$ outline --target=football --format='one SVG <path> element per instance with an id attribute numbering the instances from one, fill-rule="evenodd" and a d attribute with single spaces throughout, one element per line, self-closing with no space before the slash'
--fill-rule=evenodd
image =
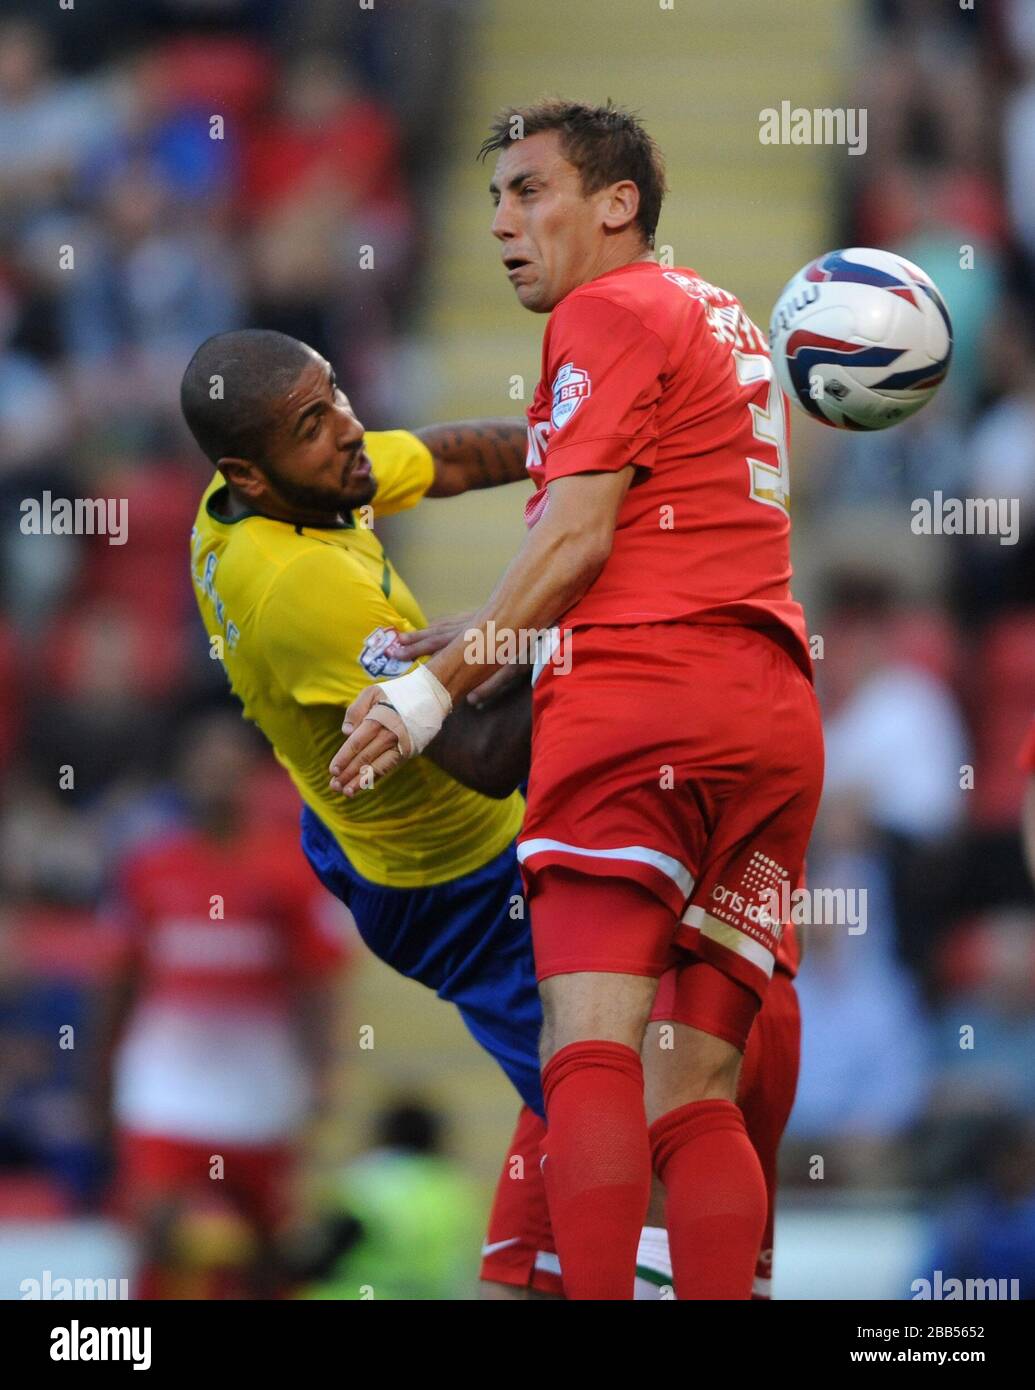
<path id="1" fill-rule="evenodd" d="M 947 308 L 938 289 L 922 269 L 899 255 L 867 247 L 832 251 L 812 261 L 790 280 L 778 298 L 770 322 L 770 347 L 782 389 L 812 417 L 834 427 L 855 430 L 881 430 L 909 417 L 930 400 L 948 372 L 952 349 L 952 328 Z"/>

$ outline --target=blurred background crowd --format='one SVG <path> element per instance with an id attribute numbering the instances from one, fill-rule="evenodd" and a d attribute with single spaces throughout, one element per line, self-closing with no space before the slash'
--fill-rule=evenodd
<path id="1" fill-rule="evenodd" d="M 701 2 L 690 21 L 613 0 L 595 28 L 584 4 L 379 0 L 373 12 L 332 0 L 102 0 L 68 11 L 8 1 L 0 39 L 0 1224 L 19 1231 L 25 1275 L 43 1261 L 28 1232 L 50 1229 L 137 1230 L 137 1271 L 171 1248 L 168 1210 L 126 1210 L 111 1182 L 121 1172 L 154 1194 L 176 1176 L 176 1152 L 123 1144 L 127 1128 L 269 1150 L 222 1213 L 198 1203 L 186 1241 L 211 1268 L 247 1263 L 250 1283 L 182 1286 L 238 1293 L 270 1288 L 263 1244 L 292 1203 L 323 1214 L 296 1242 L 297 1284 L 314 1296 L 343 1296 L 349 1251 L 378 1228 L 411 1250 L 431 1228 L 427 1261 L 398 1285 L 387 1253 L 377 1279 L 403 1296 L 459 1296 L 469 1291 L 484 1213 L 516 1107 L 506 1088 L 437 1007 L 362 959 L 340 907 L 305 877 L 291 786 L 238 718 L 194 611 L 186 541 L 206 471 L 178 419 L 178 381 L 193 350 L 209 333 L 246 325 L 280 328 L 325 352 L 369 428 L 522 409 L 514 374 L 535 382 L 540 323 L 520 314 L 493 264 L 485 181 L 472 156 L 491 110 L 553 89 L 637 106 L 667 154 L 673 193 L 659 233 L 677 261 L 736 291 L 760 323 L 797 266 L 834 245 L 884 246 L 920 263 L 943 290 L 957 334 L 949 382 L 921 415 L 879 436 L 840 435 L 794 416 L 795 561 L 816 648 L 828 739 L 827 790 L 809 866 L 811 885 L 866 890 L 865 933 L 816 926 L 799 982 L 805 1029 L 802 1077 L 784 1158 L 788 1211 L 852 1220 L 861 1251 L 881 1212 L 900 1215 L 912 1242 L 880 1292 L 895 1298 L 935 1267 L 957 1276 L 1018 1277 L 1035 1297 L 1035 918 L 1019 829 L 1025 778 L 1017 757 L 1035 710 L 1035 328 L 1035 0 L 982 0 L 972 11 L 928 0 Z M 478 600 L 520 536 L 514 499 L 470 499 L 393 528 L 388 540 L 431 616 Z M 176 914 L 176 883 L 254 865 L 256 980 L 235 1001 L 233 1037 L 192 956 L 191 924 Z M 760 147 L 757 111 L 786 97 L 796 105 L 858 105 L 868 109 L 868 153 Z M 22 534 L 20 501 L 52 495 L 127 498 L 129 540 Z M 910 504 L 934 495 L 1018 499 L 1020 538 L 915 535 Z M 162 1083 L 161 1053 L 188 1040 L 197 1084 L 178 1096 Z M 366 1056 L 354 1040 L 366 1020 L 398 1018 L 400 1000 L 411 1024 Z M 87 1272 L 126 1267 L 123 1249 L 87 1245 Z M 851 1272 L 835 1268 L 823 1292 L 852 1296 Z M 441 540 L 470 564 L 443 574 Z M 787 1224 L 802 1269 L 816 1251 Z M 166 967 L 147 974 L 159 937 Z M 578 91 L 567 77 L 579 44 Z"/>

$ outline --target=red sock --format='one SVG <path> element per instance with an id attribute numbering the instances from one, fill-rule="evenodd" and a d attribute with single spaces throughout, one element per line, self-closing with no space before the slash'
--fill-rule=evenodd
<path id="1" fill-rule="evenodd" d="M 750 1300 L 756 1264 L 767 1213 L 766 1189 L 760 1162 L 747 1134 L 739 1107 L 727 1100 L 705 1100 L 684 1105 L 664 1115 L 649 1128 L 654 1168 L 666 1189 L 666 1216 L 676 1293 L 679 1300 Z"/>
<path id="2" fill-rule="evenodd" d="M 548 1126 L 544 1174 L 554 1237 L 561 1266 L 566 1298 L 577 1300 L 629 1300 L 633 1299 L 637 1248 L 649 1201 L 651 1172 L 640 1057 L 632 1048 L 610 1041 L 588 1041 L 568 1045 L 557 1052 L 542 1071 Z"/>

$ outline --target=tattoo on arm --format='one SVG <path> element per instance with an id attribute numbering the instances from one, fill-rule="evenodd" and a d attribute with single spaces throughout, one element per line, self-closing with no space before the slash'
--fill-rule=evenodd
<path id="1" fill-rule="evenodd" d="M 525 479 L 526 427 L 525 420 L 500 418 L 464 421 L 428 427 L 414 432 L 432 452 L 435 463 L 435 477 L 427 496 L 451 496 L 469 490 L 496 486 Z"/>

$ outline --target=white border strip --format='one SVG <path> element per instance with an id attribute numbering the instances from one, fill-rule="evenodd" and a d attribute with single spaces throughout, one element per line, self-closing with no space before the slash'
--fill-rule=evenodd
<path id="1" fill-rule="evenodd" d="M 553 850 L 564 851 L 575 855 L 610 860 L 625 860 L 644 863 L 658 870 L 675 882 L 685 896 L 689 896 L 694 886 L 694 879 L 689 870 L 677 860 L 657 850 L 635 845 L 602 850 L 577 846 L 549 838 L 537 838 L 518 843 L 517 860 L 522 863 L 537 854 Z"/>

